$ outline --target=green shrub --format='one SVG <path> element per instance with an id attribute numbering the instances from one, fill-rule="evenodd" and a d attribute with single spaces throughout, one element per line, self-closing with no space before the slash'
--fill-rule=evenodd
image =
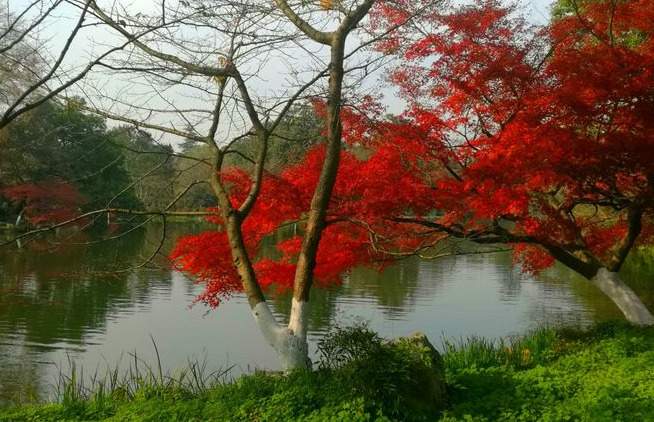
<path id="1" fill-rule="evenodd" d="M 433 365 L 426 350 L 418 350 L 408 342 L 401 341 L 389 343 L 373 332 L 365 324 L 360 323 L 344 328 L 337 328 L 323 337 L 318 344 L 320 359 L 318 376 L 327 380 L 326 387 L 332 403 L 336 397 L 350 400 L 363 399 L 367 410 L 380 415 L 386 415 L 404 420 L 432 420 L 436 415 L 434 409 L 420 402 L 419 393 L 424 386 L 424 372 L 431 370 Z"/>

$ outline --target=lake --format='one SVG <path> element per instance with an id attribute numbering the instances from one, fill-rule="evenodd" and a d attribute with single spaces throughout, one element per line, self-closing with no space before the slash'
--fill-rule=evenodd
<path id="1" fill-rule="evenodd" d="M 230 377 L 259 368 L 279 369 L 277 357 L 260 336 L 244 298 L 238 296 L 209 313 L 202 305 L 190 306 L 202 288 L 183 274 L 170 270 L 165 255 L 179 234 L 203 229 L 203 225 L 169 225 L 162 250 L 158 250 L 162 225 L 150 224 L 143 228 L 113 239 L 100 241 L 89 235 L 64 233 L 23 242 L 22 247 L 0 247 L 0 403 L 4 404 L 51 395 L 58 371 L 69 371 L 72 362 L 87 373 L 103 372 L 108 367 L 128 367 L 135 355 L 145 363 L 156 366 L 155 342 L 165 370 L 176 371 L 189 360 L 206 360 L 208 370 L 231 367 Z M 459 255 L 430 260 L 407 259 L 379 273 L 365 269 L 354 270 L 332 292 L 314 291 L 311 299 L 310 332 L 311 354 L 315 361 L 315 341 L 336 324 L 347 325 L 357 319 L 369 321 L 371 328 L 389 338 L 423 330 L 437 347 L 443 339 L 452 340 L 473 335 L 496 338 L 519 334 L 542 325 L 557 324 L 583 325 L 595 321 L 621 317 L 619 311 L 594 287 L 564 267 L 558 265 L 535 278 L 512 266 L 509 252 L 487 254 Z M 622 273 L 651 308 L 654 304 L 654 284 L 648 282 L 654 272 L 651 254 L 634 254 Z M 290 308 L 290 297 L 276 297 L 272 303 L 279 318 L 285 318 Z M 142 265 L 154 255 L 153 264 Z"/>

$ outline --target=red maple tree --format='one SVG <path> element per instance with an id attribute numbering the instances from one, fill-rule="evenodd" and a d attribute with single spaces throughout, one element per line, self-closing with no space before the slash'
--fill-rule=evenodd
<path id="1" fill-rule="evenodd" d="M 624 1 L 610 0 L 577 2 L 544 28 L 532 28 L 511 9 L 493 0 L 474 6 L 466 6 L 450 14 L 426 16 L 429 26 L 439 30 L 410 38 L 399 53 L 403 61 L 390 77 L 409 105 L 403 117 L 411 128 L 426 135 L 420 140 L 423 160 L 413 171 L 425 171 L 434 190 L 432 208 L 443 212 L 439 218 L 426 219 L 415 216 L 398 216 L 395 221 L 411 222 L 482 243 L 516 243 L 515 254 L 528 270 L 537 271 L 554 264 L 554 258 L 583 275 L 608 294 L 631 322 L 653 324 L 654 318 L 630 288 L 622 283 L 617 273 L 636 242 L 647 243 L 654 201 L 654 2 L 640 0 Z M 408 149 L 412 139 L 390 132 L 398 148 Z"/>
<path id="2" fill-rule="evenodd" d="M 70 220 L 80 214 L 80 209 L 86 201 L 83 195 L 73 185 L 60 181 L 42 181 L 34 183 L 19 185 L 6 188 L 1 192 L 13 202 L 22 206 L 22 210 L 27 218 L 30 225 L 34 227 L 59 223 Z"/>
<path id="3" fill-rule="evenodd" d="M 380 250 L 386 244 L 380 239 L 393 231 L 392 248 L 407 242 L 406 251 L 415 251 L 414 234 L 408 234 L 402 224 L 389 222 L 388 213 L 399 214 L 409 202 L 421 197 L 427 199 L 427 189 L 419 177 L 410 172 L 400 155 L 380 151 L 366 160 L 358 159 L 353 152 L 343 151 L 341 155 L 339 174 L 335 187 L 314 270 L 314 282 L 319 288 L 341 283 L 343 275 L 354 266 L 365 265 L 381 270 L 389 261 L 387 254 Z M 264 237 L 272 235 L 285 224 L 292 223 L 303 227 L 306 213 L 324 156 L 324 146 L 318 146 L 309 151 L 301 164 L 287 169 L 278 176 L 267 174 L 262 185 L 258 200 L 242 227 L 243 236 L 261 286 L 268 291 L 284 292 L 292 290 L 297 258 L 302 245 L 302 236 L 298 235 L 279 241 L 276 247 L 281 257 L 275 260 L 260 255 L 260 246 Z M 218 229 L 180 238 L 171 256 L 179 268 L 194 275 L 197 279 L 206 284 L 206 289 L 197 299 L 212 307 L 218 306 L 221 301 L 242 290 L 242 285 L 231 261 L 230 248 L 221 217 L 217 211 L 207 219 Z M 237 168 L 222 173 L 223 182 L 229 187 L 232 203 L 241 203 L 250 190 L 251 181 L 247 173 Z M 391 186 L 384 186 L 376 180 L 381 175 L 395 180 Z M 373 235 L 378 238 L 374 248 L 371 239 Z M 421 206 L 425 208 L 430 204 L 426 201 Z"/>

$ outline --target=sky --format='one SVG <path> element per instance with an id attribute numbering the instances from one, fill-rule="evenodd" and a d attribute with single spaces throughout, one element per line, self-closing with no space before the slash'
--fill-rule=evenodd
<path id="1" fill-rule="evenodd" d="M 157 96 L 147 92 L 147 85 L 134 84 L 134 80 L 106 77 L 96 75 L 79 84 L 77 88 L 71 90 L 71 94 L 79 93 L 81 88 L 90 94 L 98 87 L 117 97 L 124 98 L 135 94 L 139 101 L 151 101 L 155 109 L 165 99 L 157 100 Z M 83 34 L 76 39 L 66 63 L 71 68 L 85 63 L 87 58 L 95 56 L 108 45 L 113 44 L 120 38 L 93 27 L 84 30 Z M 284 79 L 288 77 L 289 69 L 281 69 L 281 62 L 273 57 L 261 72 L 253 76 L 251 81 L 254 93 L 262 97 L 271 96 L 275 90 L 283 89 Z M 70 27 L 76 21 L 63 10 L 50 19 L 41 34 L 49 43 L 53 52 L 57 52 L 65 42 Z M 536 23 L 544 23 L 548 21 L 550 0 L 518 0 L 525 8 L 529 17 Z M 171 88 L 166 99 L 176 105 L 196 106 L 198 102 L 188 92 L 180 91 L 174 94 Z M 394 97 L 393 91 L 384 91 L 385 101 L 391 112 L 400 113 L 402 106 Z M 124 2 L 137 10 L 152 8 L 153 0 L 125 0 Z M 233 131 L 248 122 L 222 128 L 227 140 Z M 295 57 L 285 59 L 292 68 L 302 66 L 302 61 Z M 20 10 L 21 4 L 27 4 L 29 0 L 14 0 L 9 7 L 15 10 Z M 369 78 L 368 89 L 379 84 L 379 77 Z M 161 121 L 160 123 L 168 125 L 173 124 L 178 128 L 183 127 L 184 122 Z M 99 4 L 110 8 L 111 1 L 97 0 Z M 174 138 L 165 137 L 166 143 L 178 143 Z M 297 56 L 301 57 L 304 53 L 298 49 Z"/>
<path id="2" fill-rule="evenodd" d="M 520 3 L 524 5 L 526 9 L 531 11 L 531 16 L 536 22 L 541 23 L 545 23 L 549 18 L 550 5 L 553 3 L 553 0 L 521 0 Z"/>

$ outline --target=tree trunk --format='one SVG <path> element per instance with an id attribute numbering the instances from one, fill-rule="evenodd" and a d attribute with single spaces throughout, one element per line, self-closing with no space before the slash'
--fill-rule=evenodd
<path id="1" fill-rule="evenodd" d="M 277 322 L 268 305 L 267 302 L 260 302 L 253 309 L 253 314 L 260 330 L 266 340 L 280 356 L 283 371 L 287 371 L 299 367 L 309 366 L 310 362 L 308 356 L 308 344 L 306 338 L 306 324 L 308 307 L 307 302 L 301 303 L 294 300 L 289 327 L 284 327 Z M 292 330 L 294 326 L 297 326 L 297 331 Z"/>
<path id="2" fill-rule="evenodd" d="M 15 226 L 17 228 L 21 228 L 21 227 L 23 224 L 24 208 L 23 211 L 22 209 L 16 219 Z"/>
<path id="3" fill-rule="evenodd" d="M 235 216 L 227 219 L 227 232 L 234 263 L 258 327 L 267 342 L 280 356 L 283 371 L 287 371 L 294 368 L 308 365 L 307 324 L 308 302 L 298 302 L 294 298 L 288 327 L 284 326 L 277 321 L 270 308 L 257 281 L 256 276 L 245 246 L 240 228 L 240 222 Z M 221 193 L 221 198 L 227 198 Z"/>
<path id="4" fill-rule="evenodd" d="M 617 272 L 612 272 L 602 267 L 589 281 L 602 290 L 618 307 L 623 313 L 628 321 L 636 325 L 654 325 L 654 317 L 633 290 L 623 282 Z"/>
<path id="5" fill-rule="evenodd" d="M 587 249 L 579 249 L 576 254 L 557 246 L 545 245 L 546 250 L 555 258 L 563 264 L 586 278 L 610 298 L 622 312 L 628 321 L 636 325 L 654 325 L 654 317 L 634 291 L 621 280 L 618 271 L 628 252 L 629 248 L 623 246 L 623 258 L 612 260 L 613 264 L 609 269 Z"/>

